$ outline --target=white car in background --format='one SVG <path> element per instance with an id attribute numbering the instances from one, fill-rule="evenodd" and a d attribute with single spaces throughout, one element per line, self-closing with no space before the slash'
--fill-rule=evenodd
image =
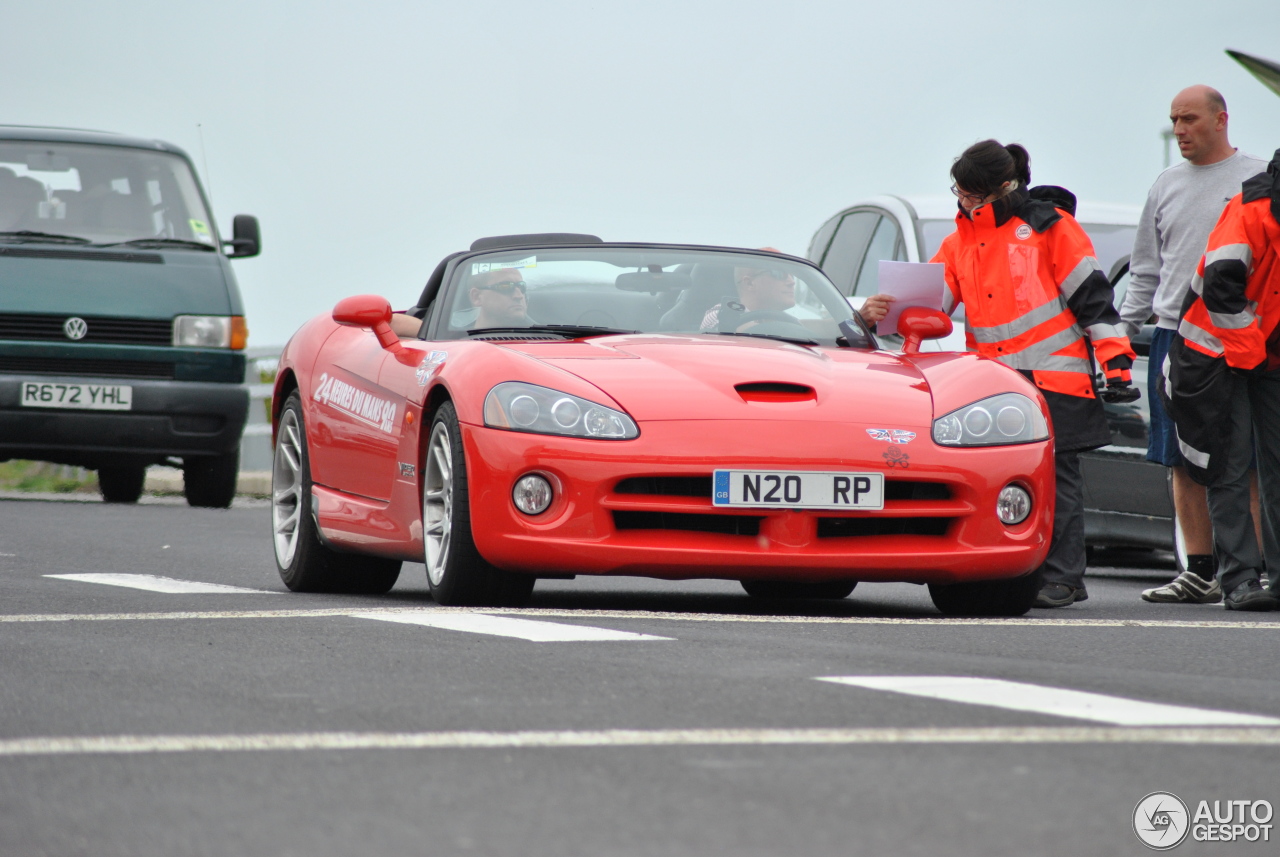
<path id="1" fill-rule="evenodd" d="M 1111 445 L 1081 455 L 1085 482 L 1086 540 L 1091 547 L 1132 547 L 1174 550 L 1178 543 L 1167 468 L 1145 460 L 1149 422 L 1147 395 L 1147 349 L 1151 328 L 1133 340 L 1139 356 L 1131 374 L 1143 397 L 1133 404 L 1105 404 L 1112 435 Z M 855 308 L 878 291 L 879 261 L 927 262 L 954 228 L 957 203 L 953 196 L 908 196 L 882 195 L 864 199 L 838 212 L 820 227 L 810 243 L 807 258 L 819 265 Z M 1101 268 L 1110 273 L 1119 308 L 1128 279 L 1128 257 L 1132 249 L 1141 207 L 1080 201 L 1075 217 L 1090 236 Z M 944 339 L 924 341 L 922 350 L 965 350 L 962 304 L 954 317 L 955 331 Z M 881 336 L 890 345 L 901 340 Z"/>

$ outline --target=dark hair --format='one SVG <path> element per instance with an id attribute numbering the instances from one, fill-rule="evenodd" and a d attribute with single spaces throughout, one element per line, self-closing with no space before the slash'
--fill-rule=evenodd
<path id="1" fill-rule="evenodd" d="M 1025 148 L 1017 144 L 1003 145 L 994 140 L 989 139 L 974 144 L 965 150 L 954 162 L 950 172 L 953 181 L 962 190 L 987 196 L 999 192 L 1004 182 L 1017 179 L 1024 188 L 1030 184 L 1029 156 Z"/>

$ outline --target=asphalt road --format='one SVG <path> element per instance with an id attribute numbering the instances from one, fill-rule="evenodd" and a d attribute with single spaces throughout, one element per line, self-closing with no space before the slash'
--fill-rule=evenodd
<path id="1" fill-rule="evenodd" d="M 287 594 L 274 571 L 264 502 L 218 511 L 190 509 L 171 501 L 126 507 L 0 498 L 0 855 L 556 855 L 1117 855 L 1150 853 L 1133 833 L 1134 806 L 1151 792 L 1170 791 L 1195 812 L 1199 801 L 1264 800 L 1280 807 L 1280 688 L 1275 669 L 1280 614 L 1232 614 L 1217 606 L 1149 605 L 1137 594 L 1171 575 L 1168 555 L 1098 556 L 1084 604 L 1019 620 L 959 621 L 940 618 L 922 586 L 865 585 L 841 602 L 764 603 L 748 598 L 734 582 L 591 579 L 541 581 L 527 610 L 477 611 L 438 608 L 429 597 L 422 565 L 406 564 L 396 588 L 381 598 Z M 1276 854 L 1280 818 L 1269 843 L 1184 841 L 1177 854 Z M 156 578 L 240 588 L 183 592 Z"/>

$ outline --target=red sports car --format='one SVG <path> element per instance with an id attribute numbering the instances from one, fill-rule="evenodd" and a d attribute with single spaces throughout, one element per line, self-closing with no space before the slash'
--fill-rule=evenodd
<path id="1" fill-rule="evenodd" d="M 916 353 L 920 338 L 945 335 L 951 322 L 939 313 L 917 309 L 903 312 L 904 351 L 886 351 L 818 268 L 801 259 L 765 251 L 677 245 L 602 242 L 594 236 L 547 234 L 484 238 L 439 263 L 415 307 L 395 317 L 385 299 L 367 295 L 348 298 L 295 333 L 282 355 L 274 395 L 273 521 L 275 554 L 284 583 L 296 591 L 384 592 L 394 586 L 402 561 L 425 562 L 433 598 L 444 605 L 515 605 L 528 598 L 538 576 L 609 575 L 737 579 L 752 596 L 843 598 L 860 582 L 903 581 L 928 584 L 936 606 L 952 614 L 1020 615 L 1030 608 L 1053 525 L 1054 469 L 1046 406 L 1034 387 L 1015 371 L 970 353 Z"/>

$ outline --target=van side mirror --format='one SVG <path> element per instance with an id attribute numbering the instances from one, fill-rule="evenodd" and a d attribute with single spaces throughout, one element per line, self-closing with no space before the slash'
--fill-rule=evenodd
<path id="1" fill-rule="evenodd" d="M 390 323 L 392 312 L 389 302 L 381 296 L 365 294 L 353 296 L 343 299 L 333 308 L 332 317 L 337 324 L 371 329 L 377 337 L 382 348 L 395 352 L 402 348 L 399 337 L 392 329 Z"/>
<path id="2" fill-rule="evenodd" d="M 901 311 L 897 327 L 898 333 L 904 337 L 903 352 L 908 355 L 918 353 L 920 344 L 923 339 L 933 339 L 945 337 L 953 331 L 953 324 L 951 318 L 941 311 L 919 307 L 909 307 Z"/>
<path id="3" fill-rule="evenodd" d="M 232 258 L 245 258 L 259 255 L 261 251 L 261 242 L 259 222 L 255 216 L 242 214 L 233 217 L 233 239 L 223 242 L 225 246 L 230 247 L 231 251 L 228 255 Z"/>

